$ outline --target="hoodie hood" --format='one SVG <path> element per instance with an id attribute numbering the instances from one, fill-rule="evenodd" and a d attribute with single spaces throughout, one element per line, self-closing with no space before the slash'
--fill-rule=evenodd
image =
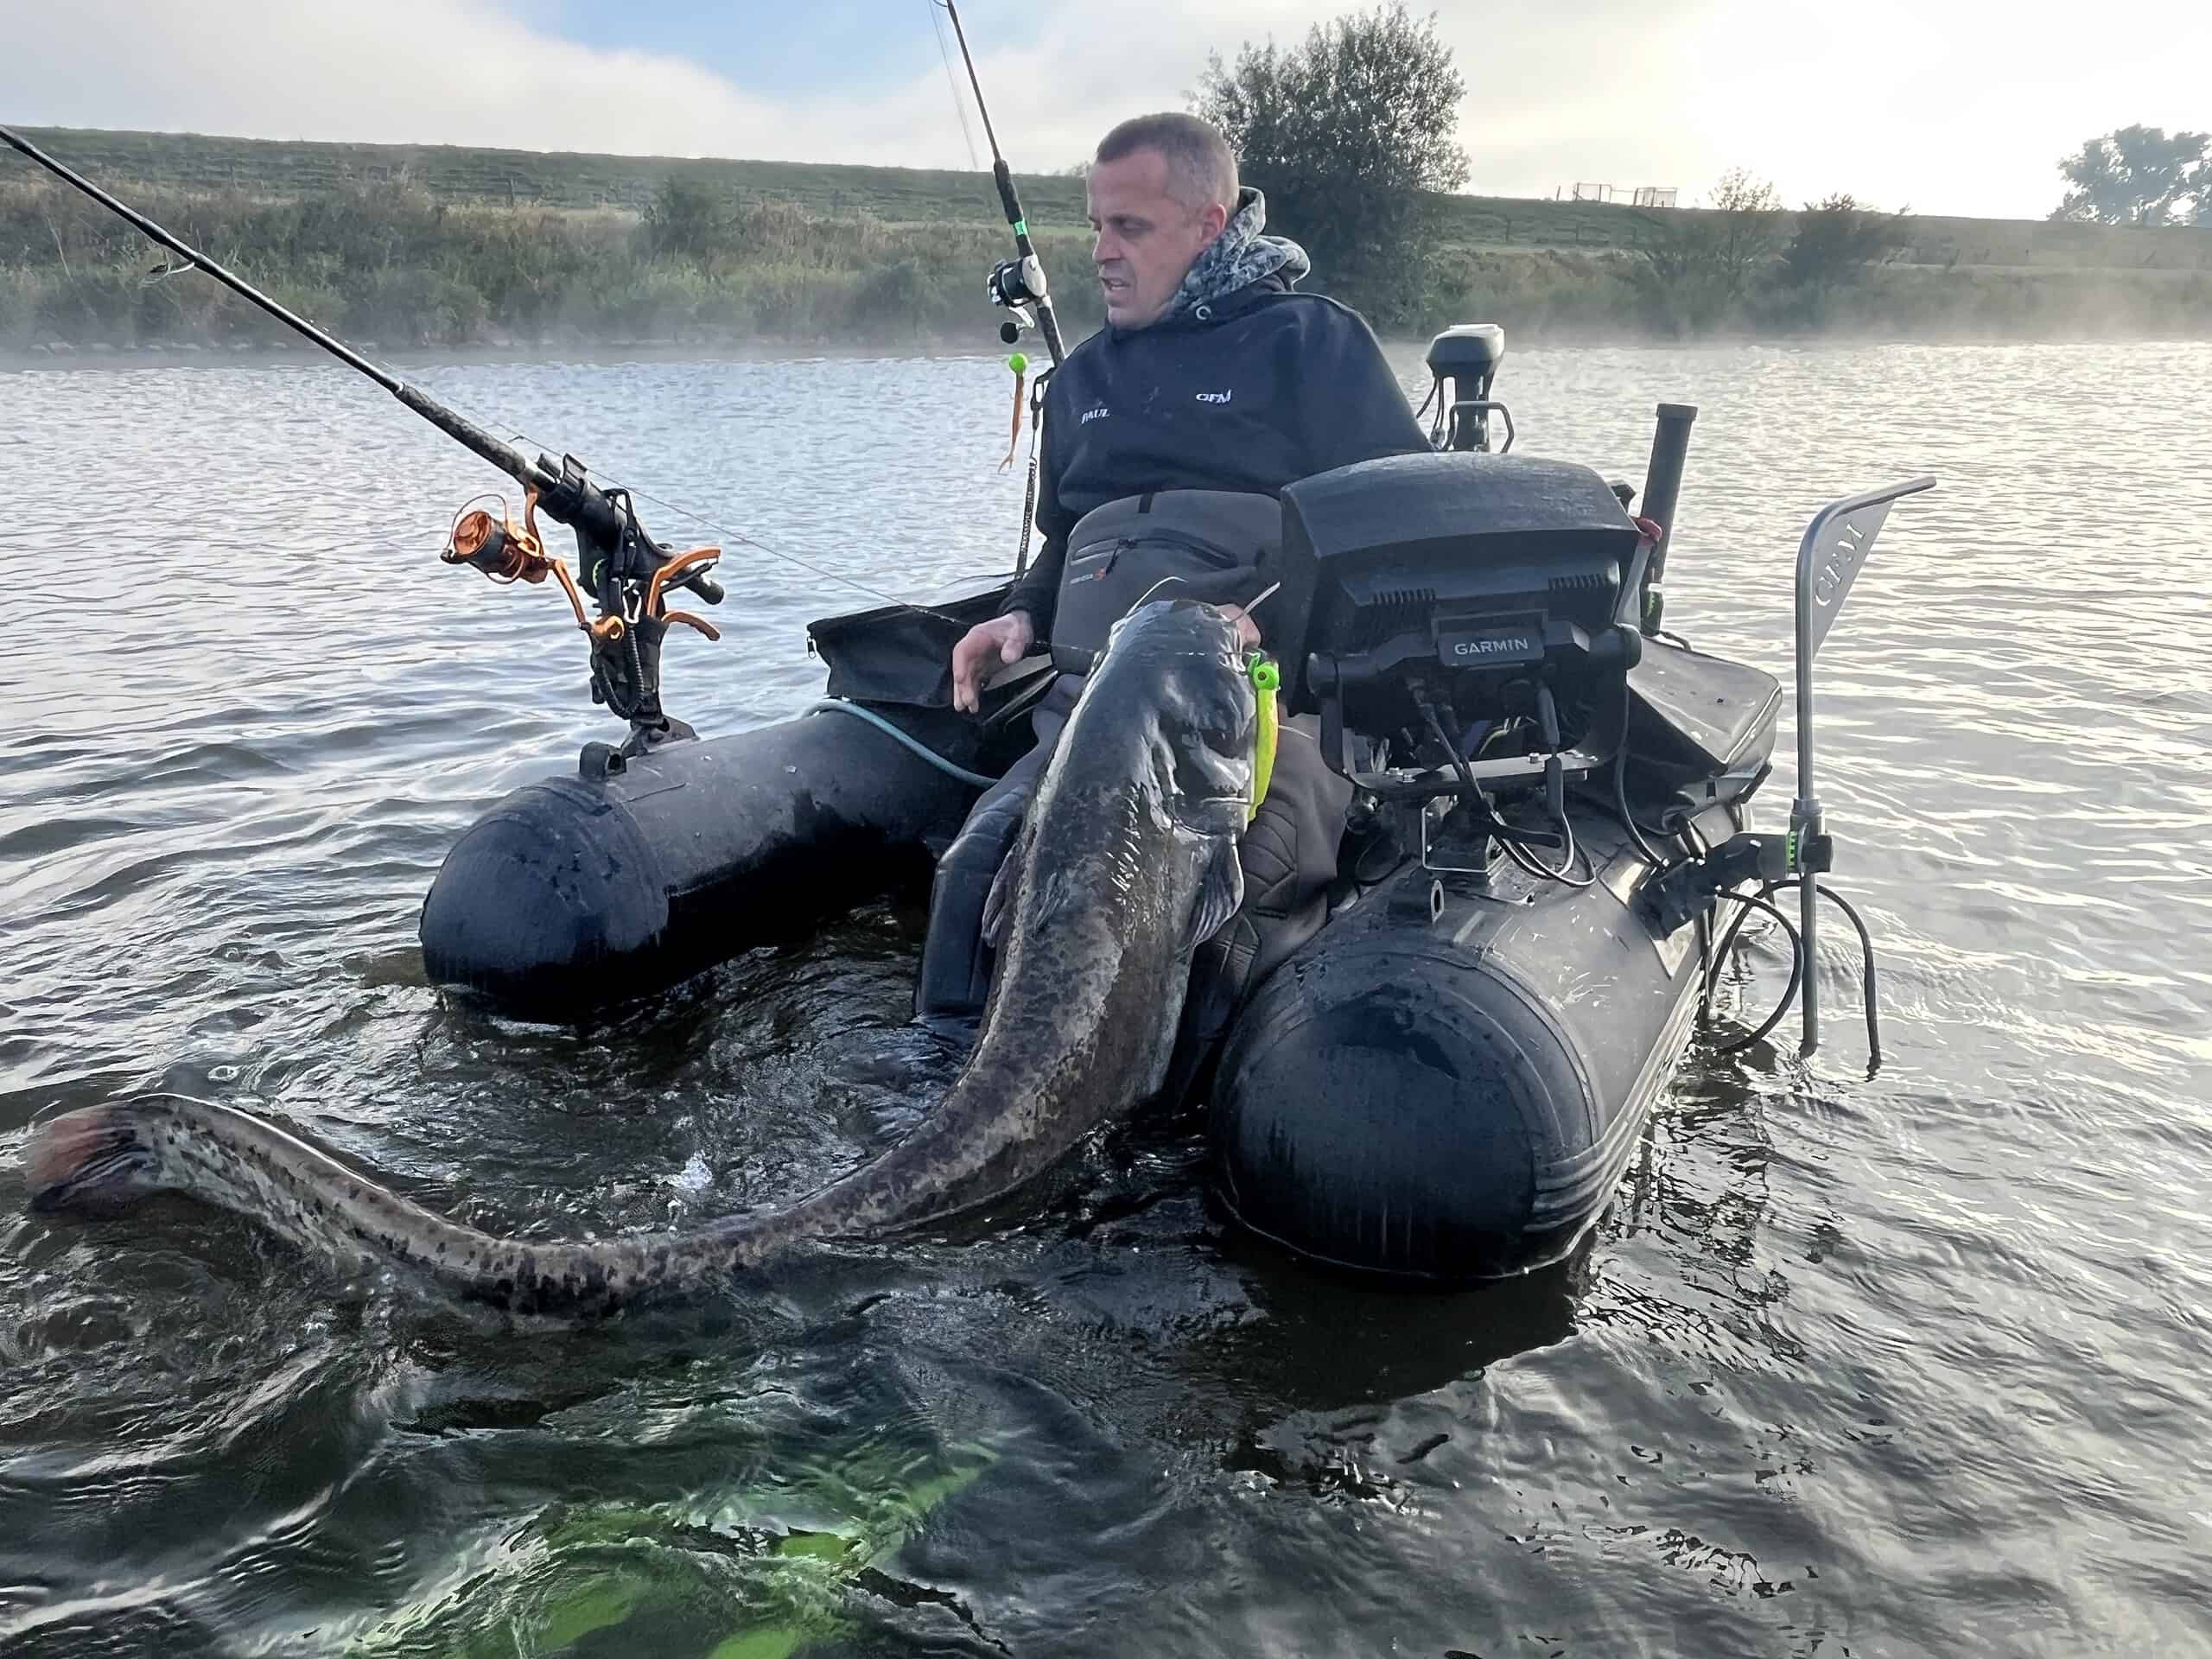
<path id="1" fill-rule="evenodd" d="M 1252 186 L 1241 188 L 1237 207 L 1215 240 L 1199 253 L 1158 323 L 1170 323 L 1192 319 L 1208 321 L 1211 308 L 1220 300 L 1270 277 L 1287 289 L 1311 272 L 1311 262 L 1302 247 L 1288 238 L 1262 234 L 1267 217 L 1263 194 Z"/>

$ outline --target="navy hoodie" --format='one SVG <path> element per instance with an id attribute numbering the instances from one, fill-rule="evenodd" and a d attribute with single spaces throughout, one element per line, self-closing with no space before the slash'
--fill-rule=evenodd
<path id="1" fill-rule="evenodd" d="M 1028 610 L 1040 638 L 1050 638 L 1070 532 L 1084 515 L 1107 502 L 1155 490 L 1206 489 L 1274 494 L 1295 480 L 1346 464 L 1430 448 L 1370 327 L 1356 312 L 1325 296 L 1293 291 L 1273 276 L 1178 317 L 1132 331 L 1108 326 L 1072 349 L 1049 380 L 1044 406 L 1037 524 L 1044 538 L 1039 556 L 1001 608 Z"/>

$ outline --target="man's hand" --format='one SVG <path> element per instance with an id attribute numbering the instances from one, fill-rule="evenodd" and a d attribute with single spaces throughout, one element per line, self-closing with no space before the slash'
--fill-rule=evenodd
<path id="1" fill-rule="evenodd" d="M 1035 638 L 1033 622 L 1028 612 L 1017 610 L 975 626 L 956 644 L 951 655 L 955 708 L 965 713 L 977 713 L 980 708 L 980 680 L 985 670 L 995 664 L 1013 664 L 1027 654 Z"/>

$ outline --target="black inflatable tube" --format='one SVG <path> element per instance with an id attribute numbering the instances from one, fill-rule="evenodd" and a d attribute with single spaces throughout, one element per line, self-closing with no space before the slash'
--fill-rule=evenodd
<path id="1" fill-rule="evenodd" d="M 1646 868 L 1610 818 L 1578 810 L 1575 833 L 1592 854 L 1599 880 L 1576 890 L 1502 867 L 1482 886 L 1443 887 L 1417 865 L 1401 871 L 1338 918 L 1259 986 L 1233 1026 L 1215 1076 L 1207 1113 L 1218 1199 L 1238 1224 L 1318 1262 L 1400 1280 L 1463 1283 L 1526 1273 L 1564 1258 L 1602 1213 L 1634 1154 L 1647 1118 L 1689 1038 L 1700 972 L 1691 930 L 1657 938 L 1633 901 Z"/>
<path id="2" fill-rule="evenodd" d="M 823 711 L 730 737 L 670 743 L 603 779 L 571 775 L 525 785 L 495 804 L 451 849 L 423 905 L 419 929 L 426 972 L 435 983 L 473 992 L 520 1019 L 561 1021 L 666 987 L 753 945 L 776 939 L 876 895 L 928 882 L 928 841 L 953 835 L 978 792 L 863 721 Z"/>

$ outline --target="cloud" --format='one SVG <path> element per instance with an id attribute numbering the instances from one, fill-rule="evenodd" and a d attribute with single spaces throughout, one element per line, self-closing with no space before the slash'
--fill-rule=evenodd
<path id="1" fill-rule="evenodd" d="M 1732 164 L 1777 179 L 1793 201 L 1840 188 L 1920 211 L 2037 214 L 2056 199 L 2056 158 L 2089 135 L 2129 121 L 2212 127 L 2212 100 L 2192 77 L 2212 55 L 2212 11 L 2193 0 L 2107 0 L 2095 29 L 2058 42 L 2027 7 L 1993 1 L 1861 0 L 1849 9 L 1794 0 L 1555 0 L 1542 8 L 1438 0 L 1439 22 L 1471 86 L 1461 132 L 1478 191 L 1541 195 L 1574 180 L 1679 186 L 1690 201 Z M 748 90 L 683 54 L 562 39 L 528 0 L 380 0 L 373 6 L 220 0 L 86 0 L 13 8 L 0 108 L 25 123 L 318 138 L 944 166 L 969 161 L 948 83 L 921 0 L 885 0 L 878 34 L 912 34 L 912 75 L 887 86 Z M 969 22 L 994 118 L 1017 168 L 1052 169 L 1079 158 L 1112 121 L 1141 108 L 1180 107 L 1209 51 L 1274 35 L 1287 44 L 1351 0 L 1121 0 L 1113 6 L 1064 3 L 1026 11 L 1012 41 L 979 0 Z M 784 27 L 806 29 L 804 7 L 788 12 Z M 825 36 L 819 56 L 834 62 L 840 42 Z"/>
<path id="2" fill-rule="evenodd" d="M 0 74 L 0 94 L 18 119 L 36 124 L 219 132 L 263 137 L 421 142 L 643 153 L 745 150 L 791 143 L 786 111 L 741 94 L 719 76 L 675 56 L 584 46 L 549 36 L 493 8 L 463 0 L 381 0 L 373 7 L 200 0 L 186 4 L 90 0 L 81 4 L 35 7 L 10 26 L 17 48 Z"/>

